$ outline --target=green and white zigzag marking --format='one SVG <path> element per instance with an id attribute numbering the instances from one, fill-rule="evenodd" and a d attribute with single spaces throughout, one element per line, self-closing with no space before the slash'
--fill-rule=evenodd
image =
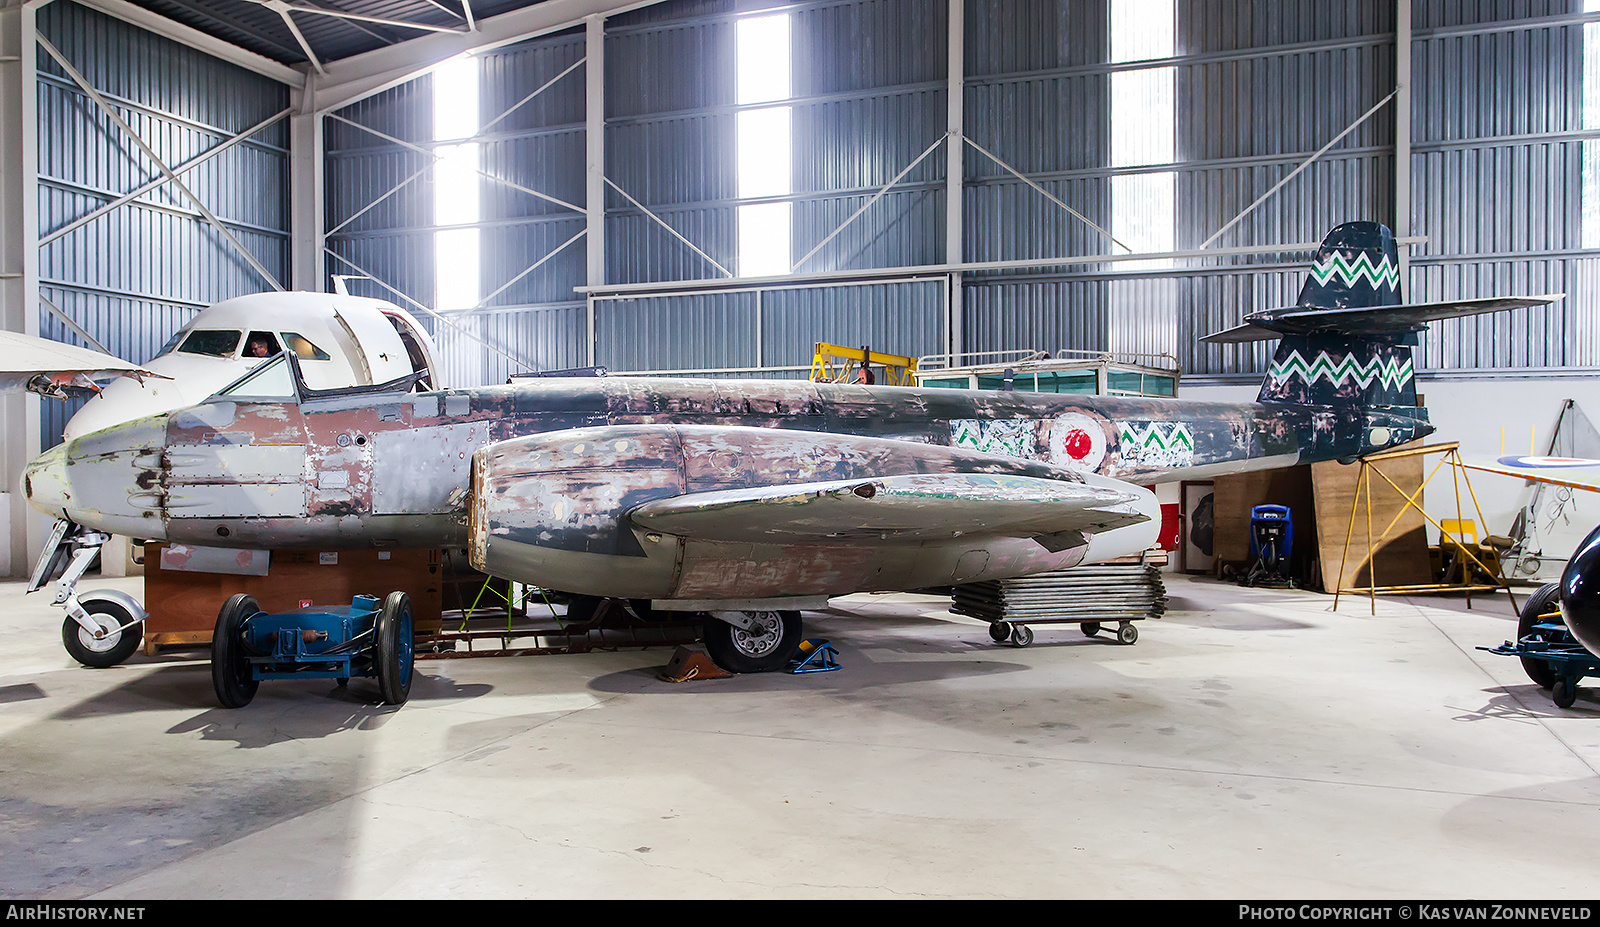
<path id="1" fill-rule="evenodd" d="M 1342 253 L 1335 251 L 1325 261 L 1315 264 L 1310 274 L 1321 286 L 1325 286 L 1336 274 L 1346 287 L 1353 287 L 1358 280 L 1366 280 L 1375 290 L 1381 285 L 1396 289 L 1399 282 L 1398 270 L 1385 255 L 1375 266 L 1367 252 L 1361 252 L 1354 262 L 1347 261 Z"/>
<path id="2" fill-rule="evenodd" d="M 1144 427 L 1128 422 L 1118 422 L 1119 441 L 1123 446 L 1123 453 L 1127 453 L 1129 448 L 1135 448 L 1141 451 L 1193 451 L 1193 437 L 1185 423 L 1151 423 Z M 1162 427 L 1169 431 L 1165 436 L 1161 432 Z"/>
<path id="3" fill-rule="evenodd" d="M 1276 381 L 1281 382 L 1297 375 L 1312 384 L 1319 379 L 1326 379 L 1336 387 L 1342 387 L 1352 379 L 1363 388 L 1370 387 L 1376 379 L 1386 388 L 1399 389 L 1413 379 L 1413 360 L 1408 356 L 1402 360 L 1394 357 L 1377 356 L 1364 365 L 1351 355 L 1341 355 L 1337 361 L 1326 352 L 1319 352 L 1315 360 L 1309 364 L 1298 351 L 1292 350 L 1286 358 L 1274 361 L 1269 368 L 1269 375 Z"/>

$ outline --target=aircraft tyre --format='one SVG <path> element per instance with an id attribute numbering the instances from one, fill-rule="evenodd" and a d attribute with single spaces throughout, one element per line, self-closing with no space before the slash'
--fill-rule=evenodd
<path id="1" fill-rule="evenodd" d="M 704 624 L 704 638 L 708 654 L 719 667 L 732 673 L 758 673 L 786 669 L 798 647 L 802 633 L 802 623 L 799 611 L 768 611 L 744 612 L 755 621 L 755 625 L 747 630 L 708 616 Z"/>
<path id="2" fill-rule="evenodd" d="M 230 597 L 221 608 L 213 636 L 211 668 L 214 690 L 222 707 L 229 709 L 241 708 L 250 703 L 259 688 L 259 680 L 252 678 L 251 669 L 243 644 L 243 630 L 247 619 L 260 612 L 256 599 L 240 592 Z"/>
<path id="3" fill-rule="evenodd" d="M 375 621 L 374 661 L 380 693 L 384 704 L 401 705 L 408 699 L 414 667 L 413 638 L 413 616 L 409 596 L 400 590 L 387 595 Z"/>
<path id="4" fill-rule="evenodd" d="M 1534 628 L 1542 614 L 1554 611 L 1558 606 L 1560 583 L 1549 583 L 1536 590 L 1525 602 L 1520 612 L 1517 638 L 1519 642 L 1535 633 Z M 1555 669 L 1549 661 L 1523 656 L 1520 660 L 1528 677 L 1543 689 L 1551 689 L 1557 681 Z M 1540 632 L 1539 640 L 1550 641 L 1558 638 L 1562 632 Z"/>
<path id="5" fill-rule="evenodd" d="M 67 653 L 82 665 L 93 668 L 108 668 L 122 663 L 136 650 L 142 639 L 142 623 L 117 631 L 133 619 L 133 615 L 122 605 L 113 601 L 95 600 L 83 604 L 83 608 L 106 633 L 103 637 L 96 639 L 74 619 L 68 615 L 62 626 L 62 641 Z"/>

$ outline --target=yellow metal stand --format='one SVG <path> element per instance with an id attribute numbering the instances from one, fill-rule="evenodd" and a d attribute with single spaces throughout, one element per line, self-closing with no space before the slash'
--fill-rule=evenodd
<path id="1" fill-rule="evenodd" d="M 883 368 L 884 375 L 879 385 L 915 386 L 914 373 L 917 366 L 917 358 L 870 351 L 870 347 L 852 348 L 818 342 L 814 345 L 814 356 L 810 376 L 810 381 L 840 383 L 853 382 L 857 370 L 876 364 Z"/>
<path id="2" fill-rule="evenodd" d="M 1466 467 L 1459 454 L 1459 443 L 1450 443 L 1386 451 L 1360 458 L 1360 473 L 1350 513 L 1350 520 L 1339 572 L 1335 579 L 1334 610 L 1338 607 L 1339 596 L 1344 593 L 1364 593 L 1368 594 L 1372 615 L 1376 613 L 1376 595 L 1464 592 L 1470 609 L 1471 592 L 1506 589 L 1514 615 L 1518 606 L 1508 584 L 1502 579 L 1493 584 L 1468 582 L 1469 571 L 1462 568 L 1462 582 L 1387 586 L 1377 586 L 1375 547 L 1388 537 L 1407 510 L 1414 509 L 1431 525 L 1440 531 L 1441 544 L 1452 544 L 1486 575 L 1496 575 L 1463 542 L 1461 511 L 1461 488 L 1464 483 L 1477 515 L 1478 523 L 1483 523 L 1483 514 L 1465 472 Z M 1425 513 L 1420 500 L 1427 485 L 1445 465 L 1452 466 L 1457 514 L 1455 521 L 1458 532 L 1449 532 Z M 1369 587 L 1341 589 L 1358 510 L 1365 497 Z M 1414 492 L 1408 493 L 1387 476 L 1377 464 L 1386 461 L 1432 454 L 1444 455 Z M 1405 504 L 1375 539 L 1372 533 L 1372 511 L 1371 476 L 1373 472 L 1405 499 Z"/>

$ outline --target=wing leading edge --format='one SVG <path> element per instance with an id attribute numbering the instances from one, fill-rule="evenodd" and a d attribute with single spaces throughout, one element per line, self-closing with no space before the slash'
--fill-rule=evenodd
<path id="1" fill-rule="evenodd" d="M 644 503 L 630 510 L 627 518 L 644 529 L 698 539 L 736 542 L 833 541 L 870 543 L 927 541 L 956 538 L 1039 537 L 1046 546 L 1076 547 L 1094 533 L 1149 520 L 1133 504 L 1140 495 L 1119 488 L 1006 474 L 938 473 L 912 474 L 691 493 Z"/>

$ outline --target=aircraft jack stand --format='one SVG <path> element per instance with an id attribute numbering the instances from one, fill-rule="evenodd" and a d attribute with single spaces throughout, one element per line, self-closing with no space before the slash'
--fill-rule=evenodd
<path id="1" fill-rule="evenodd" d="M 834 671 L 842 668 L 837 661 L 837 651 L 827 640 L 815 642 L 802 641 L 799 647 L 799 652 L 804 655 L 790 667 L 791 674 L 799 674 Z"/>

